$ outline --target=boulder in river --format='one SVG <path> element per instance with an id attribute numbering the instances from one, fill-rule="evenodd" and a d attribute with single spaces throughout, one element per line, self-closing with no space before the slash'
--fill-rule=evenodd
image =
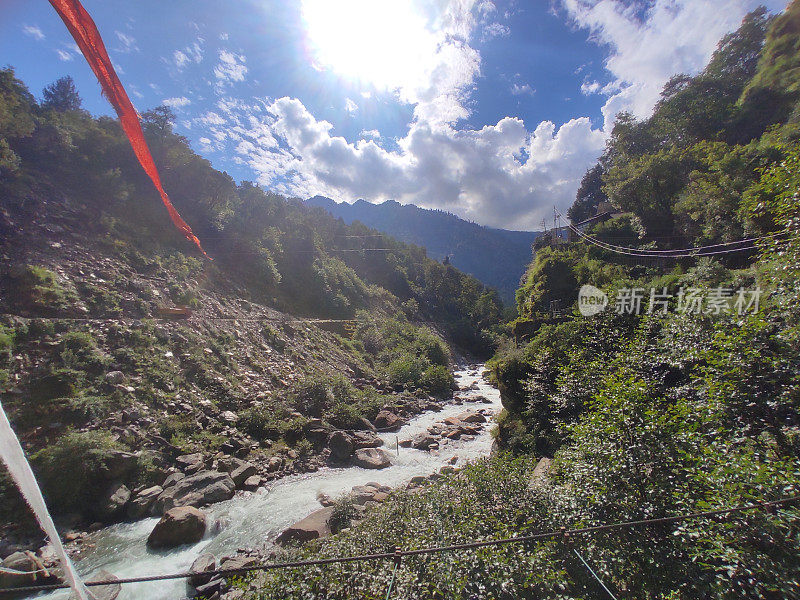
<path id="1" fill-rule="evenodd" d="M 227 500 L 234 496 L 235 483 L 228 474 L 212 471 L 203 471 L 180 480 L 163 491 L 153 505 L 152 514 L 160 514 L 176 506 L 201 506 Z"/>
<path id="2" fill-rule="evenodd" d="M 476 412 L 470 411 L 466 411 L 456 416 L 459 420 L 465 423 L 484 423 L 488 420 L 486 418 L 483 414 Z"/>
<path id="3" fill-rule="evenodd" d="M 354 455 L 354 463 L 358 466 L 369 469 L 381 469 L 390 466 L 391 462 L 388 453 L 378 448 L 363 448 L 356 451 Z"/>
<path id="4" fill-rule="evenodd" d="M 182 545 L 195 543 L 201 540 L 206 530 L 206 516 L 201 510 L 191 506 L 182 506 L 172 508 L 165 513 L 149 535 L 147 542 L 149 548 L 171 548 Z"/>
<path id="5" fill-rule="evenodd" d="M 416 449 L 427 450 L 438 447 L 438 438 L 431 434 L 424 432 L 414 437 L 411 441 L 411 446 Z"/>
<path id="6" fill-rule="evenodd" d="M 327 507 L 315 511 L 305 518 L 299 521 L 284 531 L 276 538 L 275 543 L 282 545 L 291 542 L 295 542 L 304 543 L 313 540 L 329 536 L 331 532 L 329 521 L 333 511 L 333 507 Z"/>
<path id="7" fill-rule="evenodd" d="M 391 431 L 395 431 L 399 429 L 403 423 L 403 420 L 395 414 L 390 411 L 384 409 L 379 412 L 374 421 L 375 427 L 380 430 Z"/>
<path id="8" fill-rule="evenodd" d="M 366 448 L 375 448 L 383 445 L 384 441 L 379 436 L 372 432 L 356 431 L 351 434 L 350 437 L 352 443 L 355 449 Z"/>
<path id="9" fill-rule="evenodd" d="M 240 464 L 229 474 L 236 487 L 241 487 L 246 480 L 252 476 L 257 475 L 258 471 L 257 467 L 251 463 L 240 460 Z"/>
<path id="10" fill-rule="evenodd" d="M 190 572 L 194 574 L 189 579 L 190 584 L 195 587 L 208 583 L 212 577 L 212 575 L 206 572 L 216 570 L 216 559 L 213 554 L 207 553 L 203 553 L 195 559 L 190 568 Z"/>

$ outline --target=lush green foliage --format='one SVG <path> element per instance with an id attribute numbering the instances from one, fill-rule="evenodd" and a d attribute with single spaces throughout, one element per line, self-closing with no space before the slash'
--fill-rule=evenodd
<path id="1" fill-rule="evenodd" d="M 95 503 L 105 490 L 98 489 L 98 485 L 103 479 L 102 473 L 108 457 L 108 451 L 119 447 L 108 434 L 101 432 L 77 432 L 71 431 L 62 436 L 56 443 L 41 450 L 32 457 L 32 463 L 51 509 L 58 512 L 83 511 L 87 506 Z"/>

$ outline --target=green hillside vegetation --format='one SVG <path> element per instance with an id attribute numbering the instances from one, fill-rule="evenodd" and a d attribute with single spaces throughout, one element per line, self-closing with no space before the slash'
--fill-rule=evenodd
<path id="1" fill-rule="evenodd" d="M 783 15 L 769 19 L 763 9 L 749 14 L 738 31 L 724 38 L 706 69 L 696 77 L 676 76 L 666 86 L 652 117 L 642 122 L 620 114 L 604 155 L 584 180 L 570 215 L 577 219 L 589 217 L 601 201 L 610 201 L 621 214 L 589 231 L 590 235 L 624 246 L 666 249 L 715 244 L 783 232 L 752 251 L 703 258 L 635 259 L 581 242 L 547 246 L 537 252 L 516 295 L 519 318 L 510 325 L 517 335 L 506 340 L 489 365 L 505 405 L 497 429 L 498 454 L 414 492 L 398 492 L 360 524 L 313 547 L 288 553 L 291 557 L 386 552 L 396 545 L 412 548 L 657 517 L 770 500 L 800 493 L 800 300 L 796 291 L 800 275 L 800 71 L 796 68 L 800 38 L 800 2 L 795 0 Z M 800 598 L 800 514 L 795 504 L 774 512 L 744 512 L 731 519 L 710 518 L 582 536 L 572 541 L 618 597 L 644 599 Z M 560 540 L 404 558 L 393 594 L 400 598 L 495 599 L 567 599 L 608 597 Z M 253 598 L 383 598 L 393 565 L 386 561 L 268 572 L 251 582 Z M 762 289 L 758 309 L 681 312 L 674 297 L 665 313 L 648 314 L 649 289 L 695 288 L 706 295 L 722 289 Z M 605 289 L 613 305 L 619 289 L 647 289 L 642 314 L 619 314 L 612 308 L 595 317 L 580 317 L 575 303 L 582 283 Z M 534 467 L 542 456 L 553 459 L 546 477 L 529 482 Z M 549 313 L 553 300 L 567 313 L 555 320 Z"/>
<path id="2" fill-rule="evenodd" d="M 39 103 L 8 67 L 0 72 L 0 313 L 0 381 L 3 404 L 32 458 L 52 508 L 58 513 L 79 512 L 86 520 L 101 517 L 97 504 L 112 478 L 130 487 L 161 481 L 176 455 L 193 452 L 247 455 L 254 461 L 280 457 L 283 473 L 315 469 L 320 440 L 309 433 L 316 418 L 331 426 L 361 428 L 385 406 L 408 411 L 424 400 L 452 394 L 454 353 L 489 356 L 495 347 L 502 306 L 497 294 L 473 278 L 427 257 L 424 249 L 402 243 L 361 225 L 349 226 L 324 211 L 266 191 L 249 182 L 238 184 L 192 151 L 186 139 L 172 132 L 172 113 L 163 106 L 142 114 L 144 131 L 171 198 L 214 260 L 206 260 L 171 224 L 152 185 L 139 166 L 117 120 L 87 114 L 69 77 L 48 87 Z M 3 478 L 0 482 L 3 522 L 20 523 L 16 490 Z M 163 319 L 162 310 L 184 305 L 196 313 L 190 320 Z M 115 465 L 130 450 L 141 450 L 133 464 Z M 230 410 L 237 421 L 221 419 Z M 231 436 L 239 446 L 225 447 Z"/>

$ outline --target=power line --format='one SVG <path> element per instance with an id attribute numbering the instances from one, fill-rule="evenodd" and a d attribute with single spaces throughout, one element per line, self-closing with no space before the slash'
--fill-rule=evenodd
<path id="1" fill-rule="evenodd" d="M 646 252 L 638 249 L 632 248 L 621 247 L 606 243 L 587 235 L 570 225 L 570 229 L 583 240 L 600 248 L 620 254 L 644 258 L 668 258 L 672 259 L 711 256 L 758 249 L 757 245 L 748 242 L 750 245 L 735 248 L 731 248 L 719 250 L 708 250 L 703 247 L 698 247 L 690 252 L 680 251 L 658 251 Z M 777 235 L 787 235 L 784 233 Z"/>
<path id="2" fill-rule="evenodd" d="M 707 256 L 758 249 L 757 242 L 774 239 L 789 235 L 787 231 L 774 233 L 764 236 L 747 238 L 737 241 L 694 247 L 666 250 L 656 250 L 627 247 L 608 243 L 586 234 L 569 222 L 567 227 L 577 235 L 586 241 L 599 247 L 622 254 L 633 256 L 646 257 L 680 258 L 685 257 Z M 734 248 L 732 246 L 742 246 Z"/>
<path id="3" fill-rule="evenodd" d="M 666 517 L 629 521 L 571 529 L 562 529 L 510 538 L 465 542 L 465 543 L 408 550 L 396 550 L 391 552 L 275 563 L 269 563 L 233 569 L 220 569 L 198 572 L 187 572 L 159 575 L 86 582 L 86 586 L 96 586 L 151 582 L 190 578 L 199 574 L 211 576 L 220 575 L 225 576 L 240 575 L 244 573 L 289 568 L 294 568 L 392 559 L 397 560 L 405 557 L 531 542 L 560 538 L 566 541 L 571 536 L 583 535 L 607 531 L 613 531 L 643 526 L 671 524 L 682 521 L 731 515 L 736 513 L 757 510 L 772 511 L 781 506 L 800 501 L 800 494 L 770 501 Z M 69 588 L 65 583 L 47 585 L 0 589 L 0 594 L 49 591 Z"/>

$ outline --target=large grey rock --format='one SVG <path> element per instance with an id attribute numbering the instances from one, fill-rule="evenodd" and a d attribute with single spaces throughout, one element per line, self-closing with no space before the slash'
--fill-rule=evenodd
<path id="1" fill-rule="evenodd" d="M 99 508 L 99 513 L 102 518 L 106 520 L 112 520 L 121 515 L 122 515 L 131 496 L 131 492 L 124 484 L 116 483 L 111 486 L 107 492 L 106 495 Z"/>
<path id="2" fill-rule="evenodd" d="M 186 477 L 163 491 L 153 505 L 151 514 L 160 514 L 176 506 L 191 506 L 196 507 L 227 500 L 233 497 L 236 486 L 232 478 L 227 474 L 214 471 L 202 471 L 202 472 Z"/>
<path id="3" fill-rule="evenodd" d="M 350 436 L 341 431 L 333 431 L 328 438 L 328 445 L 331 451 L 331 458 L 340 462 L 348 460 L 353 455 L 354 447 Z"/>
<path id="4" fill-rule="evenodd" d="M 206 516 L 201 510 L 191 506 L 179 506 L 167 511 L 153 529 L 147 540 L 147 545 L 152 548 L 171 548 L 182 545 L 195 543 L 201 540 L 206 530 Z"/>
<path id="5" fill-rule="evenodd" d="M 2 566 L 8 569 L 24 572 L 34 572 L 41 568 L 36 557 L 30 552 L 18 551 L 11 554 L 2 561 Z"/>
<path id="6" fill-rule="evenodd" d="M 195 587 L 208 583 L 212 577 L 212 575 L 205 572 L 209 571 L 216 570 L 216 559 L 213 554 L 205 553 L 197 557 L 190 567 L 190 572 L 194 574 L 189 579 L 190 584 Z"/>
<path id="7" fill-rule="evenodd" d="M 234 423 L 238 420 L 238 416 L 233 412 L 228 410 L 220 413 L 220 418 L 225 421 L 229 423 Z"/>
<path id="8" fill-rule="evenodd" d="M 176 457 L 175 461 L 181 470 L 187 473 L 192 473 L 200 471 L 204 467 L 202 453 L 195 453 L 191 454 Z"/>
<path id="9" fill-rule="evenodd" d="M 530 478 L 528 487 L 532 489 L 543 484 L 546 479 L 548 471 L 549 471 L 552 459 L 543 456 L 538 462 Z"/>
<path id="10" fill-rule="evenodd" d="M 374 425 L 378 430 L 395 431 L 399 429 L 403 423 L 402 419 L 393 413 L 387 410 L 381 410 L 376 417 L 374 421 Z"/>
<path id="11" fill-rule="evenodd" d="M 249 477 L 244 481 L 241 487 L 245 490 L 250 491 L 254 491 L 258 489 L 261 485 L 262 479 L 260 475 L 256 474 Z"/>
<path id="12" fill-rule="evenodd" d="M 225 557 L 221 560 L 220 569 L 231 570 L 244 569 L 256 566 L 260 564 L 260 562 L 258 558 L 254 556 L 249 556 L 238 555 L 234 556 Z"/>
<path id="13" fill-rule="evenodd" d="M 164 490 L 161 486 L 156 485 L 145 489 L 141 491 L 129 502 L 127 510 L 128 517 L 132 519 L 141 519 L 148 515 L 153 505 L 157 499 Z"/>
<path id="14" fill-rule="evenodd" d="M 181 472 L 175 472 L 168 475 L 161 485 L 165 489 L 173 485 L 187 476 Z"/>
<path id="15" fill-rule="evenodd" d="M 39 558 L 30 551 L 18 551 L 9 555 L 0 564 L 0 588 L 16 588 L 31 585 L 53 583 L 54 575 L 46 569 Z"/>
<path id="16" fill-rule="evenodd" d="M 117 370 L 109 372 L 105 375 L 105 379 L 109 384 L 114 385 L 118 385 L 122 384 L 125 380 L 125 376 L 123 372 Z"/>
<path id="17" fill-rule="evenodd" d="M 381 469 L 390 466 L 391 462 L 388 454 L 383 450 L 375 448 L 364 448 L 355 451 L 353 462 L 358 466 L 369 469 Z"/>
<path id="18" fill-rule="evenodd" d="M 371 432 L 366 432 L 359 431 L 351 433 L 351 441 L 355 449 L 366 448 L 375 448 L 383 445 L 384 441 L 377 435 Z"/>
<path id="19" fill-rule="evenodd" d="M 430 449 L 434 447 L 438 447 L 438 438 L 428 433 L 423 432 L 414 437 L 411 442 L 411 447 L 422 450 L 426 450 Z"/>
<path id="20" fill-rule="evenodd" d="M 476 412 L 470 411 L 466 411 L 456 416 L 459 420 L 465 423 L 484 423 L 488 420 L 486 418 L 483 414 Z"/>
<path id="21" fill-rule="evenodd" d="M 281 533 L 274 542 L 277 544 L 285 544 L 291 542 L 298 542 L 302 543 L 321 538 L 331 535 L 329 521 L 333 511 L 333 507 L 327 507 L 318 510 L 312 513 L 307 517 L 296 523 Z"/>
<path id="22" fill-rule="evenodd" d="M 230 476 L 236 487 L 241 487 L 248 478 L 259 473 L 256 466 L 248 462 L 243 462 L 232 471 L 231 470 Z"/>

